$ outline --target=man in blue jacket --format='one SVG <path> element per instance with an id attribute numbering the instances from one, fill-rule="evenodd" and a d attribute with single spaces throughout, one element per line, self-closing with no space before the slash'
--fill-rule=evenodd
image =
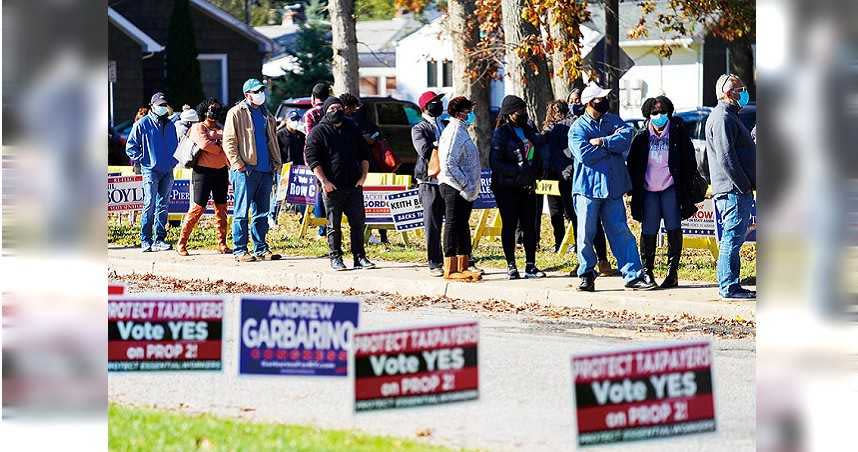
<path id="1" fill-rule="evenodd" d="M 742 81 L 736 75 L 724 74 L 716 81 L 716 91 L 719 101 L 707 119 L 705 130 L 707 159 L 716 207 L 721 215 L 723 228 L 717 265 L 717 275 L 720 296 L 725 299 L 756 299 L 756 293 L 740 286 L 740 260 L 739 253 L 748 231 L 756 184 L 755 170 L 756 148 L 751 134 L 738 117 L 738 111 L 748 103 L 749 95 Z"/>
<path id="2" fill-rule="evenodd" d="M 582 281 L 577 290 L 591 292 L 595 290 L 594 282 L 597 259 L 594 249 L 594 241 L 598 222 L 601 218 L 607 238 L 616 257 L 627 288 L 635 290 L 648 290 L 657 287 L 643 268 L 634 237 L 628 227 L 623 195 L 631 190 L 631 182 L 625 162 L 633 133 L 632 128 L 623 122 L 617 115 L 608 112 L 609 104 L 607 97 L 611 90 L 602 88 L 595 84 L 591 84 L 581 93 L 581 101 L 585 106 L 585 112 L 573 123 L 568 136 L 570 149 L 574 155 L 573 198 L 578 221 L 577 233 L 579 266 L 578 275 Z"/>
<path id="3" fill-rule="evenodd" d="M 143 252 L 171 250 L 172 246 L 166 242 L 167 205 L 173 182 L 173 169 L 177 162 L 173 156 L 178 145 L 178 141 L 175 127 L 168 117 L 167 99 L 163 93 L 157 92 L 151 98 L 149 113 L 134 124 L 127 139 L 126 152 L 131 160 L 139 162 L 143 179 L 144 203 L 141 218 L 141 247 Z"/>

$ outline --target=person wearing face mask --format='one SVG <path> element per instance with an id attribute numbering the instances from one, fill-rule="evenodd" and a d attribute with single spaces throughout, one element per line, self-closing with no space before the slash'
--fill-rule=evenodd
<path id="1" fill-rule="evenodd" d="M 418 104 L 422 112 L 422 120 L 411 128 L 412 143 L 417 153 L 417 160 L 415 164 L 414 176 L 418 183 L 419 195 L 423 209 L 424 232 L 426 243 L 429 271 L 431 276 L 443 276 L 443 258 L 441 243 L 442 224 L 444 213 L 444 202 L 440 192 L 437 174 L 429 175 L 429 164 L 433 150 L 437 150 L 440 137 L 444 127 L 440 120 L 443 110 L 442 99 L 445 93 L 437 94 L 432 91 L 426 91 L 418 98 Z"/>
<path id="2" fill-rule="evenodd" d="M 628 227 L 623 195 L 631 190 L 631 181 L 625 162 L 633 131 L 618 115 L 609 112 L 609 102 L 607 98 L 611 91 L 592 83 L 583 90 L 581 100 L 586 105 L 585 113 L 576 120 L 570 129 L 568 139 L 575 161 L 573 181 L 573 197 L 578 221 L 577 236 L 579 267 L 577 273 L 581 280 L 578 291 L 595 291 L 595 269 L 597 261 L 593 243 L 599 218 L 601 219 L 608 240 L 617 259 L 627 288 L 635 290 L 648 290 L 657 287 L 642 265 L 634 237 Z"/>
<path id="3" fill-rule="evenodd" d="M 682 249 L 682 236 L 681 221 L 692 216 L 698 210 L 691 198 L 693 179 L 697 171 L 693 144 L 682 120 L 673 116 L 674 106 L 665 95 L 645 101 L 641 110 L 644 118 L 648 119 L 647 126 L 633 138 L 627 162 L 628 169 L 632 183 L 631 212 L 633 218 L 642 223 L 640 242 L 640 252 L 643 266 L 654 280 L 653 272 L 658 230 L 663 219 L 668 240 L 668 273 L 660 288 L 678 287 L 678 272 Z"/>
<path id="4" fill-rule="evenodd" d="M 537 210 L 536 180 L 542 176 L 543 163 L 539 146 L 543 145 L 543 138 L 529 122 L 526 105 L 522 99 L 516 96 L 508 95 L 503 99 L 496 127 L 493 133 L 490 152 L 491 178 L 491 187 L 494 194 L 502 221 L 501 239 L 508 268 L 507 274 L 509 279 L 519 279 L 520 275 L 515 262 L 516 226 L 522 229 L 525 254 L 525 278 L 541 278 L 547 276 L 535 264 L 537 242 L 535 229 Z"/>
<path id="5" fill-rule="evenodd" d="M 716 82 L 715 90 L 719 100 L 718 105 L 711 111 L 705 126 L 707 160 L 715 204 L 722 217 L 722 234 L 717 265 L 717 275 L 720 296 L 725 299 L 756 299 L 756 292 L 742 288 L 740 284 L 740 261 L 739 252 L 747 234 L 756 186 L 756 146 L 751 134 L 738 117 L 739 110 L 749 103 L 749 96 L 743 82 L 734 74 L 724 74 Z"/>
<path id="6" fill-rule="evenodd" d="M 444 267 L 444 278 L 474 281 L 481 279 L 481 272 L 469 270 L 471 247 L 469 219 L 473 204 L 480 192 L 480 154 L 467 129 L 474 123 L 473 102 L 462 96 L 449 100 L 447 111 L 451 117 L 449 122 L 442 132 L 438 142 L 440 169 L 438 176 L 439 191 L 443 199 L 445 209 L 443 239 Z"/>
<path id="7" fill-rule="evenodd" d="M 168 118 L 167 98 L 162 92 L 156 92 L 151 99 L 149 113 L 134 124 L 129 134 L 126 145 L 126 153 L 131 160 L 139 163 L 143 179 L 144 203 L 141 218 L 141 248 L 143 252 L 171 250 L 172 246 L 166 242 L 167 207 L 169 196 L 173 183 L 173 169 L 178 162 L 173 156 L 178 144 L 178 140 L 174 124 Z"/>
<path id="8" fill-rule="evenodd" d="M 576 118 L 584 113 L 584 106 L 581 102 L 581 94 L 582 92 L 580 88 L 573 88 L 570 92 L 567 98 L 567 103 L 569 106 L 569 114 L 573 119 Z"/>
<path id="9" fill-rule="evenodd" d="M 213 200 L 217 225 L 218 251 L 222 254 L 231 254 L 232 250 L 227 245 L 227 203 L 229 180 L 229 162 L 222 147 L 223 131 L 218 125 L 217 120 L 220 116 L 222 109 L 220 102 L 212 97 L 197 106 L 198 114 L 206 120 L 192 124 L 188 135 L 201 150 L 192 171 L 191 199 L 189 210 L 183 219 L 177 251 L 180 256 L 188 256 L 187 245 L 189 237 L 205 210 L 210 196 Z"/>
<path id="10" fill-rule="evenodd" d="M 273 183 L 273 174 L 280 172 L 282 166 L 279 145 L 275 135 L 276 127 L 274 116 L 268 112 L 265 106 L 265 86 L 256 79 L 249 79 L 242 85 L 245 98 L 227 111 L 223 136 L 223 148 L 230 163 L 234 197 L 234 209 L 232 231 L 235 248 L 233 252 L 237 261 L 244 262 L 278 260 L 282 256 L 271 252 L 266 242 L 266 237 L 269 227 L 267 220 Z M 253 236 L 254 254 L 248 252 L 248 232 Z M 248 231 L 248 215 L 251 210 L 253 214 Z"/>
<path id="11" fill-rule="evenodd" d="M 325 114 L 322 108 L 325 101 L 331 94 L 331 88 L 329 84 L 325 82 L 319 82 L 312 87 L 311 98 L 312 107 L 304 113 L 303 121 L 306 135 L 309 136 L 316 124 L 320 122 Z M 314 200 L 313 213 L 315 217 L 322 218 L 326 216 L 325 214 L 323 198 L 323 191 L 321 185 L 317 185 L 316 195 Z M 326 237 L 326 226 L 318 226 L 317 233 L 319 237 Z"/>
<path id="12" fill-rule="evenodd" d="M 327 235 L 331 268 L 336 271 L 347 270 L 342 258 L 342 237 L 341 224 L 343 214 L 347 217 L 350 229 L 350 244 L 355 269 L 372 269 L 376 265 L 367 259 L 363 237 L 365 222 L 363 187 L 369 168 L 369 147 L 356 124 L 346 118 L 341 100 L 336 97 L 329 97 L 323 104 L 324 117 L 313 129 L 308 136 L 305 155 L 307 164 L 315 174 L 322 187 L 324 204 L 327 215 Z"/>
<path id="13" fill-rule="evenodd" d="M 174 122 L 177 132 L 177 136 L 180 141 L 186 135 L 187 135 L 192 125 L 200 121 L 199 115 L 198 115 L 196 110 L 187 105 L 185 105 L 179 116 L 179 120 Z"/>

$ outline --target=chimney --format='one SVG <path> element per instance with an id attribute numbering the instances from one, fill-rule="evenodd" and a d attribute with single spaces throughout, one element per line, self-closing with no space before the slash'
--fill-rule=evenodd
<path id="1" fill-rule="evenodd" d="M 286 5 L 283 9 L 281 26 L 285 26 L 298 25 L 302 24 L 305 20 L 304 13 L 304 5 L 300 3 Z"/>

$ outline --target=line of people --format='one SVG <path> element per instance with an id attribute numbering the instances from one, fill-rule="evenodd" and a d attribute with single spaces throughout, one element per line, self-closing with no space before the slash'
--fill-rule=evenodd
<path id="1" fill-rule="evenodd" d="M 701 185 L 690 137 L 667 96 L 648 99 L 641 108 L 647 125 L 638 133 L 609 110 L 608 91 L 594 84 L 572 92 L 567 100 L 550 102 L 542 130 L 537 131 L 528 115 L 528 104 L 512 94 L 503 99 L 490 148 L 491 185 L 502 222 L 501 240 L 509 279 L 521 278 L 516 262 L 516 242 L 523 244 L 525 259 L 524 278 L 545 278 L 536 261 L 543 197 L 535 193 L 537 179 L 557 180 L 561 195 L 547 197 L 556 252 L 565 236 L 565 219 L 573 226 L 579 265 L 571 274 L 582 278 L 578 290 L 593 292 L 597 275 L 615 274 L 606 257 L 609 242 L 627 289 L 646 290 L 657 287 L 653 273 L 658 229 L 663 221 L 668 236 L 668 271 L 661 288 L 677 287 L 682 245 L 681 221 L 695 213 Z M 177 252 L 187 256 L 187 242 L 210 197 L 215 201 L 219 252 L 234 255 L 239 262 L 281 259 L 266 244 L 268 228 L 276 224 L 279 206 L 272 192 L 284 161 L 308 164 L 319 182 L 316 216 L 327 216 L 326 234 L 332 270 L 344 270 L 341 223 L 344 214 L 349 222 L 351 251 L 356 269 L 374 268 L 364 249 L 363 186 L 370 168 L 373 130 L 359 119 L 360 100 L 348 95 L 333 97 L 327 84 L 316 84 L 312 94 L 313 107 L 303 117 L 305 134 L 300 131 L 297 113 L 289 117 L 279 131 L 274 116 L 265 107 L 265 85 L 251 78 L 242 86 L 245 98 L 226 112 L 223 130 L 218 125 L 223 106 L 212 98 L 180 114 L 187 132 L 177 132 L 162 92 L 152 96 L 149 111 L 132 127 L 125 152 L 143 169 L 144 207 L 141 219 L 141 246 L 144 252 L 172 249 L 166 241 L 167 200 L 173 180 L 174 152 L 180 139 L 192 139 L 201 152 L 193 167 L 191 205 L 183 221 Z M 474 103 L 461 95 L 447 102 L 448 121 L 443 121 L 443 95 L 428 90 L 418 101 L 423 119 L 412 128 L 412 141 L 418 156 L 414 172 L 424 210 L 425 241 L 430 275 L 476 282 L 484 272 L 476 267 L 472 256 L 469 218 L 480 191 L 481 157 L 469 131 L 475 120 Z M 755 294 L 739 286 L 739 250 L 746 234 L 755 184 L 755 143 L 736 114 L 747 101 L 747 92 L 738 77 L 727 74 L 715 85 L 719 101 L 706 124 L 707 153 L 715 201 L 723 217 L 723 235 L 718 263 L 719 292 L 723 298 L 753 298 Z M 234 249 L 228 249 L 226 238 L 226 196 L 230 182 L 235 196 L 232 232 Z M 629 193 L 632 218 L 642 223 L 639 247 L 629 228 L 623 198 Z M 248 247 L 248 235 L 254 243 L 252 254 Z"/>

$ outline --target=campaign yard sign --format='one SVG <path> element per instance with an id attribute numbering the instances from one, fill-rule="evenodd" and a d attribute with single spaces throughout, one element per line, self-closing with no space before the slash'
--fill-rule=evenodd
<path id="1" fill-rule="evenodd" d="M 474 202 L 473 209 L 490 209 L 497 207 L 494 195 L 491 189 L 491 169 L 481 169 L 480 190 L 478 198 Z"/>
<path id="2" fill-rule="evenodd" d="M 112 213 L 125 212 L 138 210 L 142 210 L 143 206 L 144 195 L 142 185 L 142 175 L 134 175 L 130 176 L 107 176 L 107 210 Z"/>
<path id="3" fill-rule="evenodd" d="M 423 208 L 419 196 L 419 189 L 413 189 L 397 193 L 392 193 L 387 195 L 387 201 L 396 231 L 404 231 L 423 228 Z"/>
<path id="4" fill-rule="evenodd" d="M 363 191 L 364 205 L 367 224 L 390 224 L 394 223 L 387 200 L 387 195 L 403 191 L 407 188 L 404 186 L 364 186 Z"/>
<path id="5" fill-rule="evenodd" d="M 122 282 L 112 281 L 108 280 L 108 296 L 123 295 L 126 289 L 124 284 Z"/>
<path id="6" fill-rule="evenodd" d="M 214 370 L 222 370 L 222 327 L 224 304 L 222 299 L 215 297 L 121 296 L 108 298 L 108 371 Z"/>
<path id="7" fill-rule="evenodd" d="M 300 165 L 292 165 L 288 174 L 288 182 L 285 201 L 289 204 L 298 205 L 314 205 L 317 188 L 317 180 L 313 172 L 308 166 Z"/>
<path id="8" fill-rule="evenodd" d="M 692 342 L 575 356 L 572 357 L 572 375 L 577 424 L 578 445 L 583 446 L 648 439 L 716 431 L 712 370 L 712 355 L 709 342 Z"/>
<path id="9" fill-rule="evenodd" d="M 253 297 L 243 296 L 240 301 L 239 374 L 275 375 L 334 376 L 347 376 L 349 353 L 354 332 L 358 325 L 359 301 L 355 299 L 341 298 L 275 297 Z"/>
<path id="10" fill-rule="evenodd" d="M 684 236 L 714 237 L 716 233 L 715 211 L 713 199 L 709 198 L 701 202 L 696 204 L 697 212 L 689 218 L 681 221 L 681 228 Z M 667 231 L 662 224 L 661 230 L 663 233 Z"/>
<path id="11" fill-rule="evenodd" d="M 478 399 L 478 355 L 479 329 L 477 321 L 472 323 L 367 332 L 358 332 L 355 336 L 355 412 L 383 409 L 412 407 Z"/>

